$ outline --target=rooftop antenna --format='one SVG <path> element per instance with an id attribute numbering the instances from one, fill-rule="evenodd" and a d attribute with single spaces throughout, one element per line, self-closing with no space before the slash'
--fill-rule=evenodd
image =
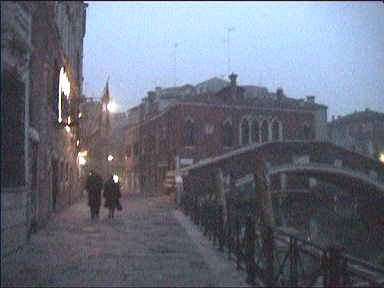
<path id="1" fill-rule="evenodd" d="M 84 80 L 84 89 L 83 94 L 86 95 L 88 94 L 86 93 L 87 91 L 86 89 L 87 87 L 86 83 L 87 85 L 86 80 Z"/>
<path id="2" fill-rule="evenodd" d="M 262 75 L 260 72 L 259 77 L 258 86 L 261 87 L 262 85 Z"/>
<path id="3" fill-rule="evenodd" d="M 231 74 L 230 73 L 230 68 L 231 70 L 230 63 L 230 33 L 232 30 L 233 32 L 235 28 L 233 27 L 229 27 L 225 29 L 227 29 L 227 58 L 228 56 L 227 61 L 227 66 L 228 64 L 227 71 L 227 75 Z"/>
<path id="4" fill-rule="evenodd" d="M 180 43 L 180 42 L 176 43 L 174 45 L 174 85 L 175 87 L 177 83 L 176 72 L 176 49 Z"/>

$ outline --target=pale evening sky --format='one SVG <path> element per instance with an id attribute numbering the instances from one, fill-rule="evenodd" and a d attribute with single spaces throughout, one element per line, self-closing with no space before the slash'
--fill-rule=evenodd
<path id="1" fill-rule="evenodd" d="M 334 115 L 343 115 L 367 108 L 384 112 L 384 5 L 383 1 L 369 2 L 178 2 L 98 2 L 87 1 L 86 35 L 84 41 L 84 91 L 87 97 L 100 97 L 109 75 L 109 86 L 112 97 L 124 111 L 140 103 L 142 98 L 157 86 L 166 87 L 188 84 L 194 85 L 213 77 L 228 78 L 228 47 L 226 42 L 229 28 L 235 28 L 229 32 L 230 56 L 230 71 L 238 74 L 238 85 L 261 85 L 272 91 L 281 86 L 288 97 L 303 98 L 307 95 L 315 95 L 317 102 L 328 106 L 328 120 Z"/>

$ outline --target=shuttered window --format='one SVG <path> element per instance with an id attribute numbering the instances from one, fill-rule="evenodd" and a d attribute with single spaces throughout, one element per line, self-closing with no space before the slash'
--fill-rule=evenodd
<path id="1" fill-rule="evenodd" d="M 2 151 L 2 164 L 1 179 L 3 187 L 16 187 L 25 185 L 25 151 L 24 147 L 25 139 L 25 83 L 21 81 L 17 76 L 7 71 L 2 71 L 1 107 L 2 137 L 1 147 Z"/>

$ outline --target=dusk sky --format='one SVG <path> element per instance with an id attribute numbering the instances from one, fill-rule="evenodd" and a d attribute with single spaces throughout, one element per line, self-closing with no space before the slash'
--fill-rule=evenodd
<path id="1" fill-rule="evenodd" d="M 213 77 L 228 79 L 228 67 L 238 75 L 238 84 L 263 86 L 273 93 L 278 86 L 283 88 L 286 95 L 293 98 L 303 98 L 307 95 L 314 95 L 317 102 L 328 106 L 328 121 L 334 115 L 343 115 L 368 108 L 384 113 L 384 5 L 382 1 L 371 2 L 118 2 L 88 2 L 86 32 L 84 42 L 84 91 L 87 97 L 100 97 L 108 76 L 110 92 L 114 101 L 125 111 L 141 102 L 141 98 L 146 97 L 148 91 L 154 90 L 156 86 L 165 87 L 188 84 L 194 85 Z M 230 54 L 228 58 L 227 38 L 229 34 Z"/>

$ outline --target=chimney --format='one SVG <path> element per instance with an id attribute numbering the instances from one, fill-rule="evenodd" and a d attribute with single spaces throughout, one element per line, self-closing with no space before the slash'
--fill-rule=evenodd
<path id="1" fill-rule="evenodd" d="M 157 87 L 155 88 L 156 96 L 157 97 L 159 98 L 160 97 L 162 88 L 161 87 Z"/>
<path id="2" fill-rule="evenodd" d="M 315 96 L 307 96 L 306 99 L 307 97 L 307 102 L 311 104 L 315 104 Z"/>
<path id="3" fill-rule="evenodd" d="M 280 100 L 283 98 L 284 94 L 284 92 L 282 88 L 280 86 L 276 91 L 277 99 Z"/>
<path id="4" fill-rule="evenodd" d="M 152 103 L 155 101 L 156 97 L 156 93 L 152 91 L 149 91 L 148 94 L 148 100 L 151 104 Z"/>
<path id="5" fill-rule="evenodd" d="M 236 85 L 236 79 L 238 75 L 237 75 L 232 72 L 233 73 L 229 75 L 230 82 L 230 86 L 232 87 L 236 87 L 237 83 Z"/>

